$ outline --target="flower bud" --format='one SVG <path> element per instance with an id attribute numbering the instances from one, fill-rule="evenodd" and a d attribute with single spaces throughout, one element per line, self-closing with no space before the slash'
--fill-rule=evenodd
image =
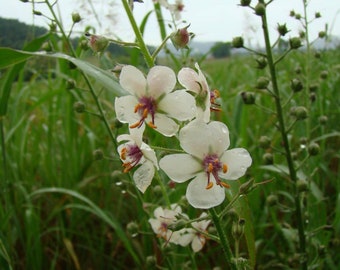
<path id="1" fill-rule="evenodd" d="M 296 78 L 295 77 L 292 81 L 291 79 L 291 89 L 295 92 L 299 92 L 303 89 L 303 85 L 300 79 Z"/>
<path id="2" fill-rule="evenodd" d="M 320 31 L 318 34 L 319 38 L 323 38 L 326 37 L 326 32 L 324 31 Z"/>
<path id="3" fill-rule="evenodd" d="M 291 10 L 289 15 L 290 17 L 294 17 L 295 15 L 295 11 L 293 10 Z"/>
<path id="4" fill-rule="evenodd" d="M 71 79 L 68 79 L 66 83 L 66 88 L 67 90 L 74 89 L 76 85 L 76 84 L 75 80 Z"/>
<path id="5" fill-rule="evenodd" d="M 264 57 L 260 57 L 256 59 L 257 64 L 256 68 L 260 69 L 264 69 L 267 65 L 267 59 Z"/>
<path id="6" fill-rule="evenodd" d="M 320 12 L 316 12 L 315 14 L 315 18 L 320 18 L 321 17 L 321 13 Z"/>
<path id="7" fill-rule="evenodd" d="M 243 92 L 242 91 L 241 96 L 243 100 L 244 104 L 250 105 L 255 103 L 255 94 L 252 92 Z"/>
<path id="8" fill-rule="evenodd" d="M 145 264 L 146 262 L 146 269 L 155 269 L 157 264 L 157 260 L 156 257 L 151 255 L 152 256 L 147 256 L 146 259 Z"/>
<path id="9" fill-rule="evenodd" d="M 320 59 L 321 57 L 321 53 L 317 51 L 317 52 L 314 53 L 314 57 L 317 59 Z"/>
<path id="10" fill-rule="evenodd" d="M 256 83 L 255 88 L 260 89 L 266 89 L 269 84 L 270 81 L 269 80 L 267 77 L 259 77 Z"/>
<path id="11" fill-rule="evenodd" d="M 316 143 L 313 142 L 309 144 L 308 149 L 308 153 L 312 156 L 318 155 L 320 151 L 320 146 Z"/>
<path id="12" fill-rule="evenodd" d="M 182 229 L 186 227 L 188 222 L 186 220 L 180 219 L 168 225 L 168 229 L 172 230 L 173 231 L 177 231 Z"/>
<path id="13" fill-rule="evenodd" d="M 48 42 L 44 42 L 42 45 L 41 49 L 47 52 L 53 51 L 52 50 L 52 48 L 50 43 Z"/>
<path id="14" fill-rule="evenodd" d="M 306 108 L 302 106 L 299 106 L 295 107 L 294 111 L 294 115 L 297 119 L 298 120 L 303 120 L 307 118 L 308 116 L 308 112 Z"/>
<path id="15" fill-rule="evenodd" d="M 300 192 L 304 192 L 308 191 L 309 187 L 308 189 L 308 184 L 306 180 L 300 179 L 298 179 L 296 183 L 297 191 Z"/>
<path id="16" fill-rule="evenodd" d="M 243 6 L 249 6 L 251 2 L 251 0 L 240 0 L 240 5 Z"/>
<path id="17" fill-rule="evenodd" d="M 244 42 L 243 38 L 239 36 L 240 37 L 234 37 L 232 41 L 232 46 L 235 48 L 240 48 L 244 47 Z"/>
<path id="18" fill-rule="evenodd" d="M 106 49 L 109 44 L 109 40 L 105 37 L 104 36 L 92 35 L 88 33 L 85 34 L 89 41 L 89 45 L 93 51 L 97 53 L 98 52 L 102 52 Z"/>
<path id="19" fill-rule="evenodd" d="M 117 64 L 117 66 L 116 64 L 112 70 L 111 68 L 111 72 L 119 79 L 122 69 L 124 66 L 123 64 Z"/>
<path id="20" fill-rule="evenodd" d="M 265 15 L 265 10 L 266 8 L 264 4 L 260 2 L 255 6 L 255 14 L 259 16 L 261 16 Z"/>
<path id="21" fill-rule="evenodd" d="M 316 92 L 319 87 L 319 84 L 317 83 L 312 83 L 314 84 L 310 84 L 309 89 L 310 92 Z"/>
<path id="22" fill-rule="evenodd" d="M 302 39 L 304 39 L 306 35 L 305 31 L 299 31 L 299 37 Z"/>
<path id="23" fill-rule="evenodd" d="M 234 208 L 231 208 L 226 214 L 230 219 L 231 220 L 234 222 L 238 221 L 239 220 L 239 216 Z"/>
<path id="24" fill-rule="evenodd" d="M 83 40 L 80 41 L 79 45 L 82 50 L 86 50 L 89 49 L 89 44 L 88 40 L 83 39 Z"/>
<path id="25" fill-rule="evenodd" d="M 301 74 L 302 70 L 300 66 L 297 66 L 295 69 L 295 73 L 297 74 Z"/>
<path id="26" fill-rule="evenodd" d="M 30 2 L 29 1 L 29 0 L 19 0 L 24 3 Z"/>
<path id="27" fill-rule="evenodd" d="M 129 222 L 126 227 L 127 231 L 131 236 L 132 237 L 133 237 L 137 236 L 139 232 L 139 228 L 137 223 L 135 222 Z"/>
<path id="28" fill-rule="evenodd" d="M 160 185 L 157 185 L 153 187 L 153 191 L 156 196 L 162 196 L 162 189 Z"/>
<path id="29" fill-rule="evenodd" d="M 277 195 L 270 195 L 266 198 L 266 202 L 269 207 L 271 207 L 277 205 L 278 201 L 278 199 Z"/>
<path id="30" fill-rule="evenodd" d="M 298 37 L 292 37 L 294 38 L 290 38 L 289 41 L 289 42 L 291 49 L 297 49 L 302 46 L 301 39 Z"/>
<path id="31" fill-rule="evenodd" d="M 104 158 L 104 154 L 102 150 L 101 149 L 97 149 L 93 151 L 93 156 L 94 160 L 102 160 Z"/>
<path id="32" fill-rule="evenodd" d="M 81 21 L 81 15 L 80 17 L 79 13 L 75 12 L 76 13 L 72 13 L 72 19 L 73 23 L 77 23 Z"/>
<path id="33" fill-rule="evenodd" d="M 177 50 L 184 48 L 187 48 L 187 44 L 189 43 L 190 37 L 191 34 L 187 30 L 190 25 L 186 26 L 186 27 L 179 29 L 173 33 L 172 33 L 170 38 L 174 46 Z"/>
<path id="34" fill-rule="evenodd" d="M 259 140 L 259 146 L 264 149 L 266 149 L 270 147 L 271 143 L 271 139 L 267 136 L 261 136 Z"/>
<path id="35" fill-rule="evenodd" d="M 254 182 L 254 179 L 250 179 L 250 180 L 242 184 L 239 189 L 239 193 L 242 194 L 246 194 L 250 192 L 252 189 L 253 191 L 254 185 L 253 186 Z"/>
<path id="36" fill-rule="evenodd" d="M 278 24 L 277 29 L 277 30 L 281 36 L 284 36 L 289 32 L 287 28 L 286 24 L 281 24 L 283 25 Z"/>
<path id="37" fill-rule="evenodd" d="M 86 107 L 84 103 L 79 101 L 80 102 L 75 102 L 73 108 L 74 106 L 75 111 L 78 113 L 83 113 L 85 111 Z"/>
<path id="38" fill-rule="evenodd" d="M 328 76 L 328 71 L 327 70 L 323 70 L 322 72 L 321 70 L 320 77 L 322 79 L 326 79 Z"/>
<path id="39" fill-rule="evenodd" d="M 302 16 L 300 15 L 302 14 L 297 14 L 299 13 L 295 14 L 295 19 L 300 20 Z"/>
<path id="40" fill-rule="evenodd" d="M 269 153 L 265 153 L 262 158 L 263 158 L 263 161 L 265 165 L 272 165 L 274 163 L 274 159 L 273 154 Z"/>
<path id="41" fill-rule="evenodd" d="M 50 32 L 55 32 L 57 29 L 57 24 L 55 22 L 51 22 L 53 23 L 49 24 Z"/>
<path id="42" fill-rule="evenodd" d="M 241 219 L 237 222 L 233 222 L 232 227 L 232 234 L 235 240 L 239 240 L 243 235 L 244 234 L 245 220 L 243 219 Z"/>
<path id="43" fill-rule="evenodd" d="M 324 115 L 322 116 L 320 116 L 318 120 L 319 120 L 320 125 L 325 125 L 328 121 L 328 117 Z"/>
<path id="44" fill-rule="evenodd" d="M 306 137 L 301 137 L 299 140 L 300 144 L 305 145 L 307 144 L 308 140 Z"/>

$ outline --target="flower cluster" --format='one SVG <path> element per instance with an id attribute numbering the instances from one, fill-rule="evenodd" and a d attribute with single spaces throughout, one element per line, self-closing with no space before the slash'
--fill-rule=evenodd
<path id="1" fill-rule="evenodd" d="M 228 128 L 224 123 L 210 120 L 210 110 L 216 108 L 216 99 L 219 95 L 217 90 L 211 91 L 204 75 L 196 63 L 196 70 L 186 67 L 182 68 L 177 76 L 173 70 L 164 66 L 154 66 L 146 76 L 136 67 L 129 65 L 123 67 L 120 74 L 120 84 L 130 95 L 115 98 L 115 109 L 117 118 L 120 122 L 129 124 L 130 134 L 120 135 L 117 142 L 126 141 L 117 148 L 123 162 L 124 172 L 128 172 L 137 167 L 132 177 L 139 191 L 144 192 L 151 183 L 156 169 L 161 168 L 169 177 L 172 181 L 180 183 L 190 180 L 186 193 L 187 200 L 194 208 L 207 209 L 219 205 L 224 201 L 226 189 L 230 186 L 225 180 L 235 180 L 244 175 L 252 160 L 247 150 L 242 148 L 228 149 L 230 145 Z M 155 151 L 142 140 L 144 128 L 150 128 L 167 137 L 178 136 L 183 153 L 165 155 L 158 163 Z M 178 81 L 181 86 L 181 89 L 175 89 Z"/>
<path id="2" fill-rule="evenodd" d="M 188 219 L 186 215 L 182 213 L 182 210 L 180 206 L 176 204 L 172 204 L 170 209 L 166 209 L 159 207 L 154 210 L 154 218 L 150 218 L 149 222 L 154 232 L 159 237 L 164 239 L 167 243 L 171 243 L 183 246 L 188 246 L 190 243 L 194 252 L 198 252 L 204 247 L 206 240 L 205 234 L 208 227 L 211 221 L 204 219 L 200 221 L 196 221 L 191 223 L 191 228 L 182 228 L 178 230 L 172 230 L 171 226 L 175 225 L 179 218 L 184 218 Z M 205 218 L 207 214 L 203 212 L 199 218 Z"/>

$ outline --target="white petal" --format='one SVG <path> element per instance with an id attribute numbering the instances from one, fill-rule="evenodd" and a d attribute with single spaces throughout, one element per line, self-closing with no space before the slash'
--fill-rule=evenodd
<path id="1" fill-rule="evenodd" d="M 227 126 L 221 122 L 215 121 L 211 122 L 207 124 L 200 120 L 194 120 L 180 130 L 179 137 L 180 143 L 182 148 L 187 152 L 201 159 L 208 154 L 216 154 L 219 156 L 227 149 L 230 143 L 229 138 L 229 132 Z"/>
<path id="2" fill-rule="evenodd" d="M 145 125 L 140 126 L 142 127 L 129 129 L 130 134 L 123 134 L 118 136 L 117 138 L 117 142 L 126 141 L 131 141 L 135 142 L 135 144 L 139 147 L 141 147 L 142 141 L 142 139 L 143 133 L 145 129 Z"/>
<path id="3" fill-rule="evenodd" d="M 221 162 L 226 164 L 228 168 L 228 169 L 227 173 L 221 173 L 219 177 L 230 180 L 235 180 L 243 176 L 245 173 L 247 169 L 251 164 L 252 163 L 252 159 L 249 153 L 246 149 L 240 148 L 233 148 L 235 149 L 228 150 L 224 153 L 220 159 Z"/>
<path id="4" fill-rule="evenodd" d="M 183 68 L 179 71 L 178 76 L 178 80 L 182 86 L 183 86 L 188 90 L 196 93 L 197 94 L 200 92 L 201 88 L 199 83 L 197 83 L 201 81 L 200 80 L 199 76 L 196 71 L 190 68 Z"/>
<path id="5" fill-rule="evenodd" d="M 174 88 L 176 84 L 176 76 L 173 70 L 165 66 L 156 66 L 152 68 L 151 68 L 147 76 L 148 87 L 149 95 L 155 98 L 156 99 L 163 94 L 170 93 Z"/>
<path id="6" fill-rule="evenodd" d="M 192 227 L 197 229 L 198 230 L 205 231 L 209 225 L 211 221 L 209 220 L 204 220 L 197 222 L 193 222 L 191 225 Z M 207 216 L 207 213 L 203 212 L 200 216 L 200 218 L 203 217 Z"/>
<path id="7" fill-rule="evenodd" d="M 168 175 L 170 179 L 176 182 L 181 183 L 186 181 L 196 176 L 199 172 L 203 170 L 200 162 L 195 159 L 191 156 L 187 154 L 170 154 L 172 155 L 167 155 L 162 158 L 159 163 L 161 169 Z"/>
<path id="8" fill-rule="evenodd" d="M 157 113 L 155 116 L 155 120 L 156 130 L 165 136 L 170 137 L 176 134 L 178 130 L 179 127 L 177 123 L 173 120 L 167 116 L 163 114 Z M 150 121 L 149 118 L 146 120 Z"/>
<path id="9" fill-rule="evenodd" d="M 133 96 L 128 95 L 130 96 L 126 96 L 118 97 L 115 100 L 115 110 L 117 118 L 120 122 L 125 123 L 133 124 L 140 120 L 140 118 L 139 114 L 134 112 L 134 109 L 138 102 L 137 98 Z"/>
<path id="10" fill-rule="evenodd" d="M 181 229 L 181 230 L 173 232 L 173 234 L 172 239 L 171 239 L 173 243 L 178 244 L 182 246 L 186 246 L 192 241 L 195 236 L 195 232 L 196 233 L 193 229 Z"/>
<path id="11" fill-rule="evenodd" d="M 202 238 L 195 236 L 192 241 L 192 242 L 191 246 L 194 252 L 199 252 L 203 247 L 206 241 L 205 242 L 205 238 L 200 239 Z"/>
<path id="12" fill-rule="evenodd" d="M 144 157 L 153 163 L 154 166 L 158 169 L 159 169 L 156 154 L 154 150 L 150 148 L 150 146 L 144 143 L 142 143 L 140 147 L 140 149 L 142 152 Z"/>
<path id="13" fill-rule="evenodd" d="M 146 161 L 137 169 L 133 175 L 133 178 L 136 185 L 139 190 L 143 193 L 146 191 L 147 187 L 151 184 L 155 171 L 153 164 L 149 161 Z"/>
<path id="14" fill-rule="evenodd" d="M 146 88 L 146 80 L 142 72 L 135 67 L 130 65 L 127 65 L 122 68 L 120 76 L 120 83 L 123 88 L 130 93 L 139 97 L 145 94 Z"/>
<path id="15" fill-rule="evenodd" d="M 214 207 L 220 204 L 224 201 L 225 197 L 225 189 L 215 184 L 210 189 L 206 189 L 207 183 L 207 175 L 201 174 L 194 179 L 190 182 L 187 188 L 186 195 L 188 201 L 194 208 L 207 209 Z"/>
<path id="16" fill-rule="evenodd" d="M 157 207 L 154 211 L 154 215 L 158 220 L 160 217 L 164 217 L 164 209 L 161 207 Z"/>
<path id="17" fill-rule="evenodd" d="M 151 219 L 151 218 L 148 220 L 154 232 L 154 233 L 158 234 L 159 233 L 159 229 L 161 225 L 161 222 L 157 219 Z"/>
<path id="18" fill-rule="evenodd" d="M 159 102 L 158 107 L 159 110 L 163 111 L 172 118 L 182 121 L 186 120 L 190 120 L 195 116 L 196 110 L 195 100 L 194 97 L 187 92 L 183 90 L 179 90 L 168 94 Z"/>

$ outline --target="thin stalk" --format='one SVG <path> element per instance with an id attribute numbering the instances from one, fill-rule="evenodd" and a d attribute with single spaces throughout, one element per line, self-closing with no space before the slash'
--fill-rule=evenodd
<path id="1" fill-rule="evenodd" d="M 296 170 L 294 166 L 292 155 L 288 138 L 288 134 L 285 127 L 285 123 L 284 119 L 282 106 L 281 104 L 280 93 L 278 85 L 275 64 L 271 48 L 267 20 L 266 11 L 263 16 L 261 16 L 262 21 L 262 25 L 265 43 L 268 65 L 270 73 L 274 95 L 276 111 L 277 111 L 278 125 L 280 131 L 286 158 L 287 164 L 289 170 L 289 174 L 292 182 L 295 183 L 297 182 L 297 175 Z M 304 221 L 302 213 L 300 198 L 299 194 L 296 189 L 296 187 L 294 184 L 295 198 L 295 210 L 296 214 L 298 231 L 299 239 L 299 251 L 302 257 L 306 256 L 306 238 L 304 228 Z M 307 270 L 307 261 L 304 257 L 301 261 L 301 269 Z"/>
<path id="2" fill-rule="evenodd" d="M 137 24 L 134 17 L 129 4 L 126 0 L 122 0 L 122 3 L 129 20 L 135 34 L 137 41 L 138 45 L 139 43 L 139 48 L 144 56 L 146 62 L 149 68 L 153 67 L 154 65 L 154 60 L 150 54 L 150 53 L 144 41 L 143 37 Z"/>
<path id="3" fill-rule="evenodd" d="M 213 208 L 209 210 L 211 216 L 217 232 L 219 236 L 221 245 L 224 252 L 225 258 L 227 262 L 228 266 L 228 269 L 235 270 L 237 269 L 234 263 L 232 262 L 233 256 L 229 243 L 221 223 L 220 216 L 219 216 L 214 208 Z"/>

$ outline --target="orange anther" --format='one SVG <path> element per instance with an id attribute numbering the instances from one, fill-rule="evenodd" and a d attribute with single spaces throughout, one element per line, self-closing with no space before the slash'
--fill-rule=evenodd
<path id="1" fill-rule="evenodd" d="M 148 125 L 149 126 L 154 129 L 158 128 L 156 127 L 158 126 L 154 125 L 151 121 L 147 123 Z"/>
<path id="2" fill-rule="evenodd" d="M 146 107 L 143 112 L 143 113 L 142 117 L 145 118 L 146 118 L 148 114 L 148 110 Z"/>
<path id="3" fill-rule="evenodd" d="M 223 164 L 223 168 L 222 166 L 223 170 L 223 173 L 226 173 L 228 170 L 228 168 L 227 164 Z"/>
<path id="4" fill-rule="evenodd" d="M 128 127 L 132 128 L 135 128 L 140 126 L 143 120 L 142 119 L 140 120 L 134 124 L 133 124 Z"/>
<path id="5" fill-rule="evenodd" d="M 134 113 L 139 112 L 137 111 L 141 108 L 142 104 L 138 103 L 135 107 L 134 109 Z"/>
<path id="6" fill-rule="evenodd" d="M 226 188 L 230 188 L 230 185 L 226 183 L 221 181 L 220 184 L 222 186 Z"/>
<path id="7" fill-rule="evenodd" d="M 207 190 L 212 188 L 213 187 L 213 183 L 211 182 L 209 182 L 206 187 Z"/>
<path id="8" fill-rule="evenodd" d="M 127 150 L 125 146 L 124 149 L 123 147 L 120 153 L 120 158 L 123 160 L 127 159 L 126 158 L 126 156 Z"/>
<path id="9" fill-rule="evenodd" d="M 212 163 L 209 163 L 208 166 L 208 172 L 211 173 L 212 172 L 214 167 Z"/>

